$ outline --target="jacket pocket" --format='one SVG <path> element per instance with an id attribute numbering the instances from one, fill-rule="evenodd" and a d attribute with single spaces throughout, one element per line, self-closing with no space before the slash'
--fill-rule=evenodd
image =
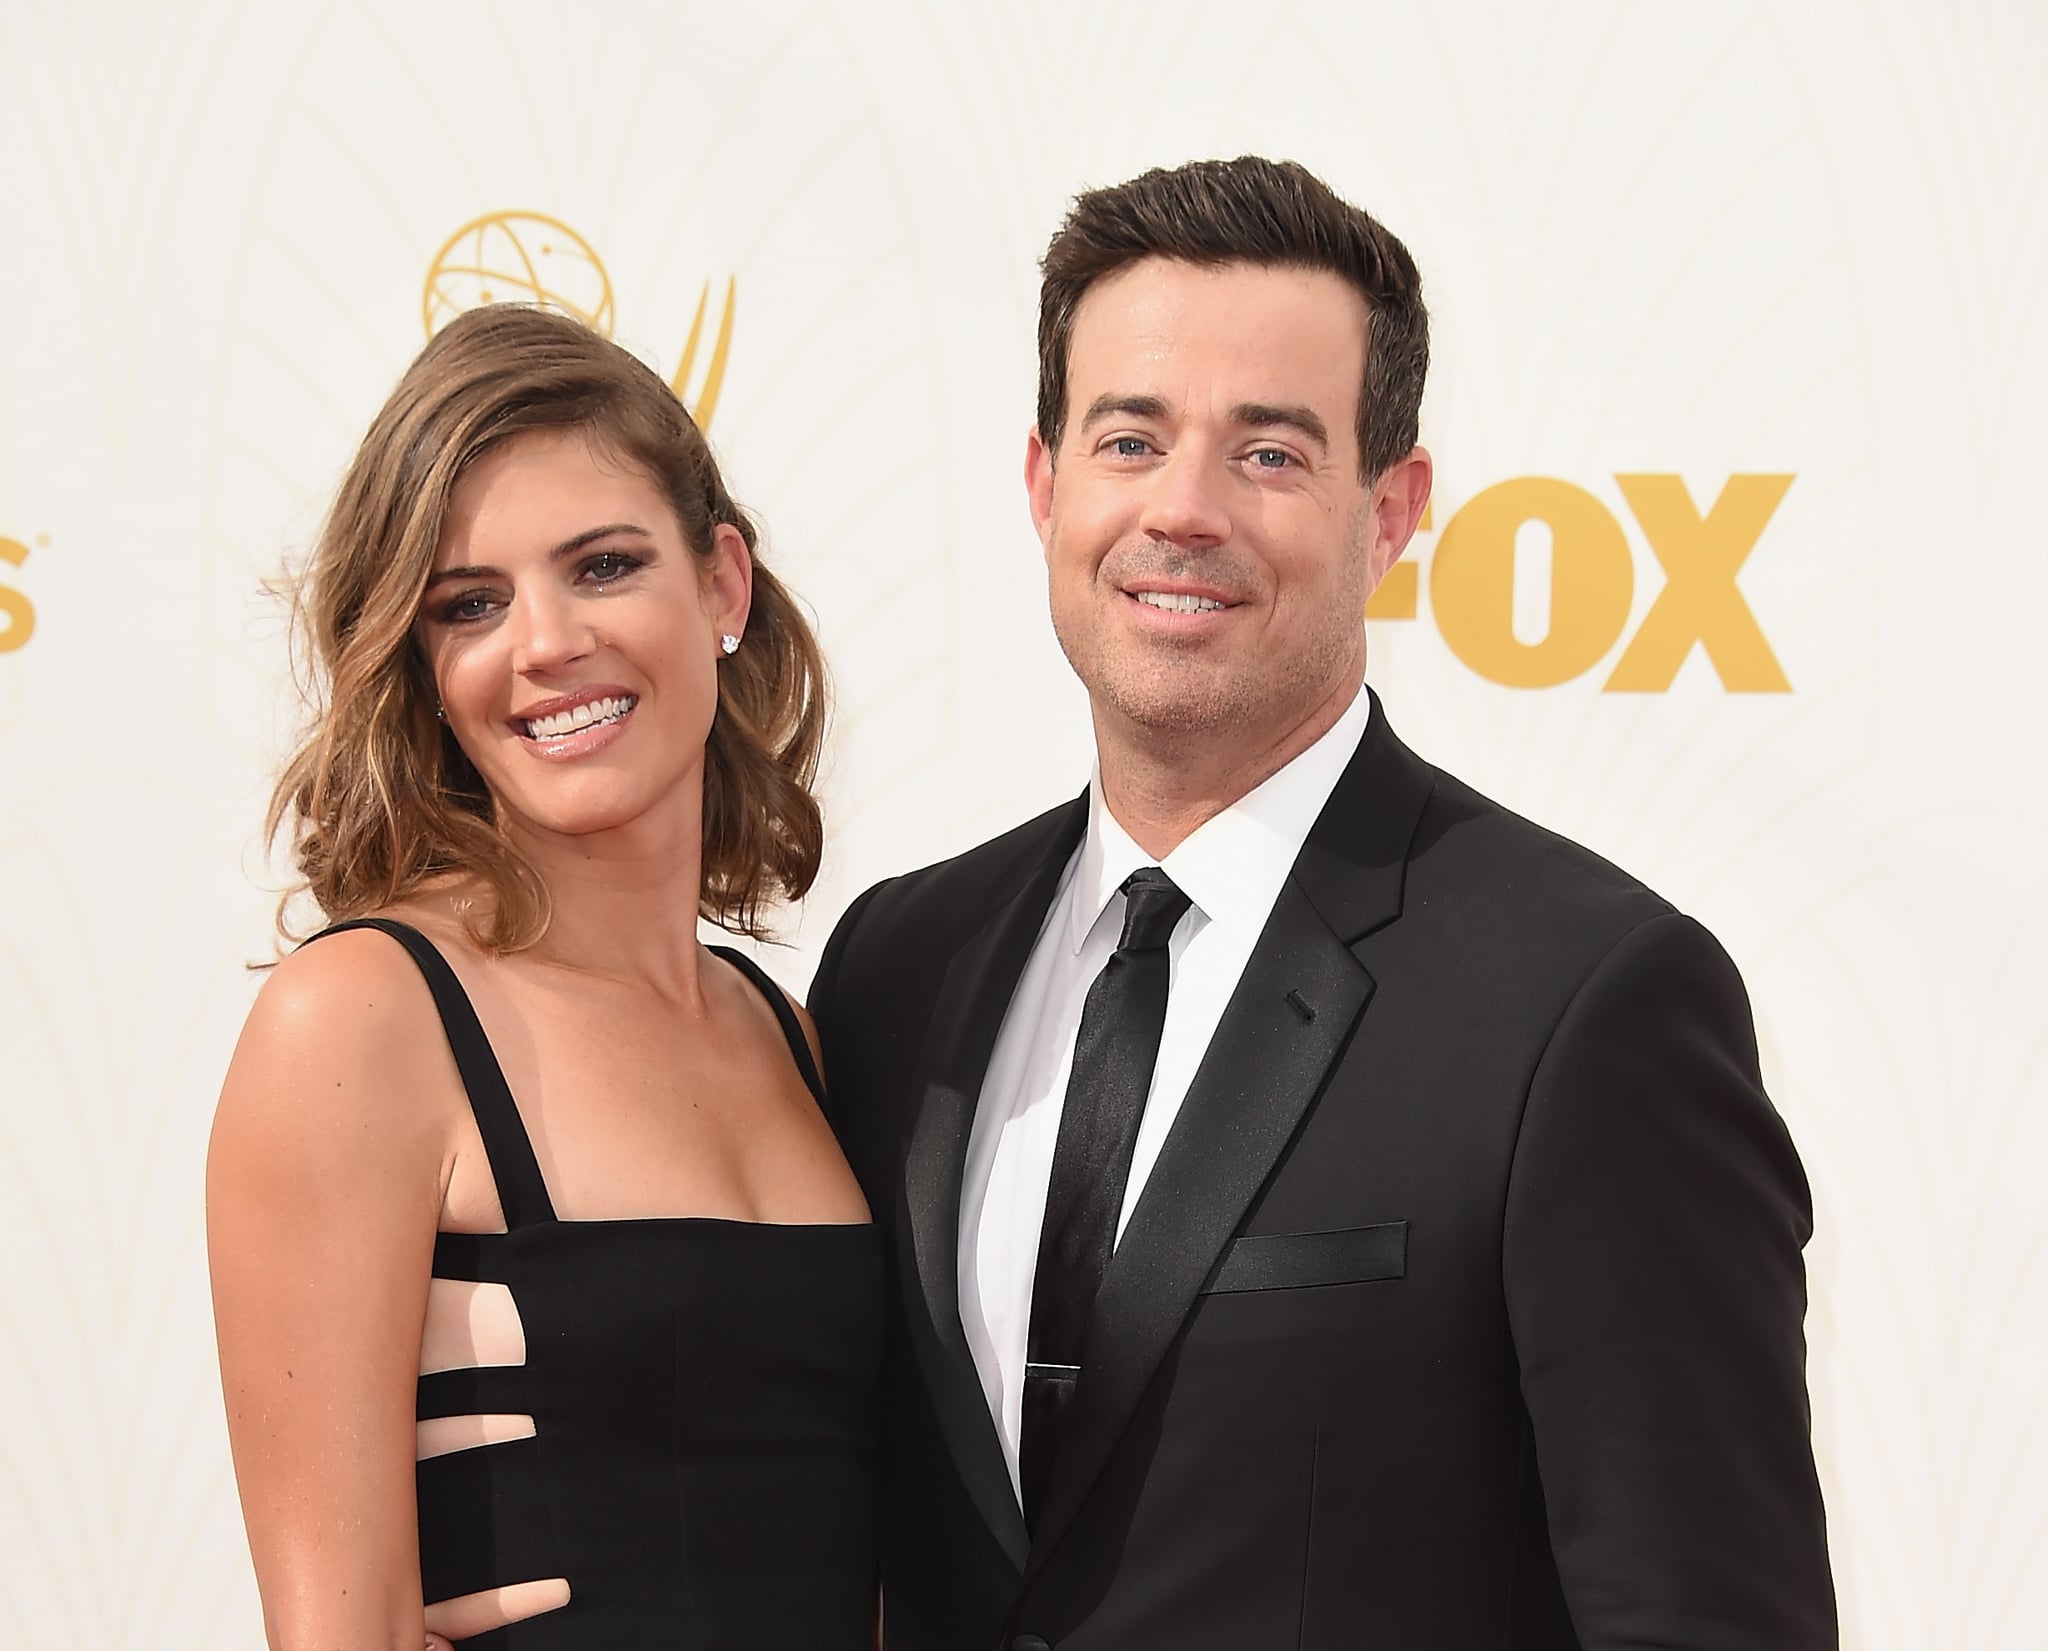
<path id="1" fill-rule="evenodd" d="M 1395 1279 L 1406 1276 L 1407 1221 L 1399 1221 L 1335 1231 L 1243 1236 L 1233 1241 L 1204 1288 L 1204 1294 L 1290 1289 Z"/>

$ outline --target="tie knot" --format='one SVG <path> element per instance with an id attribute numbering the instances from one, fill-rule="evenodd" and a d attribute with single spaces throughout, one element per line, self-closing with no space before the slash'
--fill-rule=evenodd
<path id="1" fill-rule="evenodd" d="M 1161 869 L 1155 866 L 1138 869 L 1121 886 L 1127 904 L 1119 950 L 1126 952 L 1155 950 L 1166 946 L 1177 923 L 1191 905 L 1191 900 Z"/>

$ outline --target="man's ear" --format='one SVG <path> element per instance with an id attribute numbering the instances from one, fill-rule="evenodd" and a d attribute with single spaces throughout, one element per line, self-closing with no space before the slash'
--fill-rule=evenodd
<path id="1" fill-rule="evenodd" d="M 732 524 L 720 523 L 714 526 L 711 555 L 704 567 L 706 611 L 720 633 L 744 636 L 751 606 L 753 563 L 742 533 Z"/>
<path id="2" fill-rule="evenodd" d="M 1025 469 L 1025 479 L 1031 515 L 1043 547 L 1049 552 L 1054 476 L 1053 454 L 1034 425 L 1028 436 Z"/>
<path id="3" fill-rule="evenodd" d="M 1428 504 L 1433 480 L 1433 460 L 1420 445 L 1388 467 L 1374 487 L 1370 503 L 1369 567 L 1372 587 L 1376 587 L 1407 548 Z"/>

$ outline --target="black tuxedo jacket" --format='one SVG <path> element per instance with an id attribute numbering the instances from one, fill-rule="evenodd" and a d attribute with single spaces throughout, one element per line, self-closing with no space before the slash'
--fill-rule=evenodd
<path id="1" fill-rule="evenodd" d="M 1300 854 L 1115 1253 L 1097 1306 L 1070 1434 L 1037 1529 L 1027 1533 L 963 1334 L 956 1292 L 960 1182 L 972 1115 L 1005 1009 L 1087 818 L 1084 798 L 948 862 L 870 889 L 839 923 L 812 991 L 837 1129 L 896 1260 L 883 1617 L 891 1651 L 1264 1651 L 1268 1649 L 1818 1651 L 1837 1638 L 1804 1380 L 1802 1246 L 1810 1231 L 1809 1193 L 1792 1146 L 1760 1083 L 1748 1003 L 1735 969 L 1706 932 L 1607 863 L 1493 804 L 1409 753 L 1375 704 L 1368 731 Z"/>

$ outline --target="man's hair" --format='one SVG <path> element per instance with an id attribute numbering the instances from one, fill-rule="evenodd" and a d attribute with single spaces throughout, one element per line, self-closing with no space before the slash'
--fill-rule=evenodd
<path id="1" fill-rule="evenodd" d="M 493 797 L 436 711 L 436 685 L 413 634 L 454 488 L 477 461 L 530 433 L 569 431 L 644 474 L 665 497 L 699 566 L 709 566 L 717 526 L 734 526 L 755 560 L 746 646 L 718 665 L 716 709 L 704 756 L 701 915 L 727 928 L 762 933 L 762 907 L 778 896 L 799 898 L 814 881 L 821 850 L 820 810 L 810 791 L 826 718 L 824 664 L 807 622 L 788 591 L 761 562 L 755 523 L 732 499 L 703 436 L 670 387 L 635 357 L 575 320 L 536 308 L 501 303 L 458 316 L 423 349 L 376 418 L 349 468 L 295 594 L 303 674 L 310 679 L 311 725 L 275 789 L 267 827 L 273 837 L 287 826 L 302 887 L 334 922 L 386 907 L 455 872 L 477 878 L 495 898 L 475 938 L 491 952 L 515 951 L 536 941 L 548 926 L 549 894 L 536 871 L 499 831 Z"/>
<path id="2" fill-rule="evenodd" d="M 1357 421 L 1361 471 L 1372 481 L 1415 446 L 1428 358 L 1428 323 L 1417 269 L 1404 244 L 1371 216 L 1343 200 L 1315 175 L 1296 163 L 1249 156 L 1230 161 L 1198 161 L 1146 172 L 1129 182 L 1081 193 L 1042 258 L 1037 426 L 1047 450 L 1056 454 L 1067 414 L 1067 372 L 1075 315 L 1093 284 L 1149 256 L 1204 266 L 1239 263 L 1329 271 L 1349 283 L 1364 298 L 1371 316 Z"/>

